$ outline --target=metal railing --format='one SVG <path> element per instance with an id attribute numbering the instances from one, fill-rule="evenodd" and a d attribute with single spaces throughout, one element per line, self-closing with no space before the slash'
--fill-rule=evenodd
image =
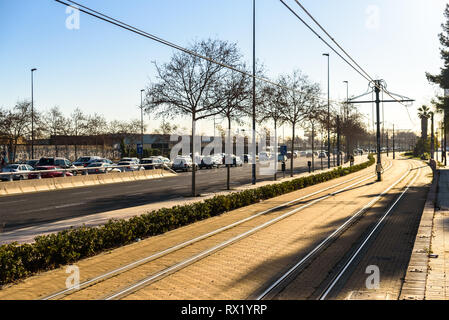
<path id="1" fill-rule="evenodd" d="M 33 170 L 29 171 L 9 172 L 4 172 L 0 173 L 0 181 L 5 181 L 1 178 L 5 176 L 9 178 L 6 181 L 13 181 L 15 176 L 20 178 L 22 176 L 26 176 L 28 180 L 30 175 L 34 177 L 31 179 L 42 179 L 42 175 L 54 172 L 63 174 L 60 177 L 68 177 L 67 173 L 71 173 L 70 177 L 71 176 L 75 176 L 79 173 L 82 175 L 89 175 L 89 170 L 93 174 L 100 174 L 117 173 L 139 171 L 144 171 L 150 168 L 149 170 L 166 169 L 171 172 L 177 174 L 176 172 L 169 167 L 164 163 L 160 164 L 142 164 L 120 165 L 113 165 L 106 167 L 81 167 L 62 169 L 64 168 L 57 168 L 49 170 Z M 119 169 L 121 171 L 112 171 L 115 169 Z"/>

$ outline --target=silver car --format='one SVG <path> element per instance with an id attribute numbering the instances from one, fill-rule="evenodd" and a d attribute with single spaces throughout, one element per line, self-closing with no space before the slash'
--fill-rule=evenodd
<path id="1" fill-rule="evenodd" d="M 12 176 L 12 180 L 21 180 L 28 179 L 28 174 L 35 169 L 31 166 L 26 164 L 10 164 L 2 169 L 2 173 L 18 173 L 13 175 Z M 10 179 L 10 175 L 1 175 L 0 178 L 3 181 L 9 181 Z"/>

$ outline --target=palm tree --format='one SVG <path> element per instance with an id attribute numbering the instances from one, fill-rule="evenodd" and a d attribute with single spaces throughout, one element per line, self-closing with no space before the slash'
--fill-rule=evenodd
<path id="1" fill-rule="evenodd" d="M 428 133 L 427 135 L 428 127 L 428 120 L 431 116 L 431 113 L 430 108 L 425 105 L 421 106 L 423 107 L 418 108 L 418 115 L 421 120 L 421 124 L 422 134 L 421 138 L 424 140 L 427 140 Z"/>

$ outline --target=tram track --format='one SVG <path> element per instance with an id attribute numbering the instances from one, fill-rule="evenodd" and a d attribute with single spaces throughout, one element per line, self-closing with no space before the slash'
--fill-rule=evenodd
<path id="1" fill-rule="evenodd" d="M 148 263 L 159 259 L 205 240 L 221 234 L 252 221 L 271 213 L 287 209 L 289 206 L 302 205 L 277 217 L 261 223 L 245 232 L 233 236 L 218 244 L 200 252 L 160 270 L 155 271 L 149 276 L 144 278 L 125 288 L 100 298 L 108 300 L 121 298 L 137 290 L 142 287 L 159 280 L 171 274 L 232 244 L 244 238 L 294 214 L 317 203 L 334 196 L 366 181 L 375 177 L 375 175 L 367 173 L 344 181 L 322 189 L 260 212 L 202 235 L 153 254 L 118 268 L 85 281 L 79 284 L 79 289 L 71 288 L 65 289 L 45 297 L 44 300 L 55 299 L 66 299 L 73 295 L 79 295 L 80 291 L 90 288 L 108 280 L 119 276 L 124 273 L 129 272 L 139 267 Z M 354 181 L 355 182 L 343 188 L 332 192 L 327 192 Z M 392 162 L 389 160 L 386 171 L 392 167 Z M 326 194 L 319 196 L 321 194 L 326 192 Z"/>
<path id="2" fill-rule="evenodd" d="M 363 239 L 355 248 L 351 248 L 351 251 L 346 254 L 344 262 L 337 265 L 338 271 L 334 273 L 330 280 L 319 287 L 324 287 L 315 299 L 322 300 L 327 298 L 338 282 L 367 244 L 369 241 L 382 225 L 387 217 L 415 182 L 418 177 L 421 169 L 412 165 L 402 176 L 353 215 L 331 234 L 321 242 L 307 254 L 280 276 L 273 281 L 254 297 L 257 300 L 275 299 L 308 267 L 312 265 L 315 258 L 332 243 L 333 243 L 354 224 L 355 220 L 361 217 L 383 197 L 399 184 L 408 178 L 415 168 L 418 172 L 408 179 L 400 194 L 375 223 L 373 228 L 369 230 L 367 234 L 363 235 Z"/>

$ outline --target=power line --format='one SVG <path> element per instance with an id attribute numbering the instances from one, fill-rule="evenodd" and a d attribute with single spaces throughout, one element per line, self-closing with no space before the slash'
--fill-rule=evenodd
<path id="1" fill-rule="evenodd" d="M 292 9 L 282 0 L 280 0 L 300 21 L 304 24 L 320 39 L 339 56 L 354 69 L 367 80 L 374 83 L 374 84 L 378 89 L 383 90 L 382 86 L 378 86 L 371 76 L 343 49 L 340 45 L 314 17 L 310 13 L 298 0 L 294 0 L 300 7 L 315 23 L 338 47 L 351 61 L 355 63 L 355 64 L 366 76 L 364 75 L 345 59 L 333 48 L 309 25 Z M 402 105 L 407 108 L 403 103 L 392 95 L 387 91 L 385 90 L 388 95 L 394 100 Z"/>
<path id="2" fill-rule="evenodd" d="M 311 31 L 322 41 L 335 53 L 358 73 L 364 78 L 368 81 L 371 81 L 371 79 L 367 77 L 356 68 L 348 61 L 338 52 L 325 40 L 306 22 L 288 5 L 283 1 L 285 0 L 280 0 L 281 3 L 294 15 Z"/>
<path id="3" fill-rule="evenodd" d="M 304 92 L 287 87 L 260 76 L 254 76 L 247 72 L 221 62 L 215 60 L 209 57 L 200 54 L 196 52 L 183 47 L 166 40 L 144 31 L 97 11 L 71 0 L 54 0 L 57 2 L 66 6 L 73 8 L 91 16 L 137 34 L 155 41 L 172 48 L 197 57 L 215 64 L 258 80 L 286 90 L 303 94 Z M 325 99 L 317 97 L 320 100 L 324 101 Z M 333 101 L 331 102 L 338 103 L 337 101 Z"/>
<path id="4" fill-rule="evenodd" d="M 325 28 L 321 26 L 321 25 L 309 12 L 298 0 L 294 0 L 302 9 L 315 23 L 338 47 L 360 70 L 371 80 L 369 81 L 374 81 L 366 71 L 349 55 L 331 35 L 327 32 Z"/>

